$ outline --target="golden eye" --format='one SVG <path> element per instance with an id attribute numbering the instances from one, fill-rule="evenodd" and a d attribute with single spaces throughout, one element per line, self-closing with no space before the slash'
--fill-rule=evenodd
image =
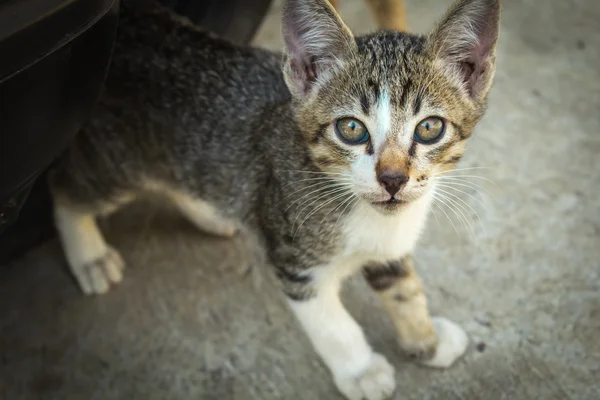
<path id="1" fill-rule="evenodd" d="M 366 128 L 363 123 L 355 119 L 351 118 L 342 118 L 336 122 L 335 127 L 337 135 L 345 142 L 349 144 L 361 144 L 367 142 L 369 139 L 369 134 Z"/>
<path id="2" fill-rule="evenodd" d="M 428 117 L 420 122 L 415 129 L 414 136 L 414 140 L 420 143 L 427 144 L 431 144 L 437 142 L 443 135 L 445 131 L 445 123 L 443 119 L 436 117 Z"/>

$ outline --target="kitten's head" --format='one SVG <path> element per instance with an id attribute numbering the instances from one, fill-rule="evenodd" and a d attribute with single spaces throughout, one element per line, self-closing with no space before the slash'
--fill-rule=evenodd
<path id="1" fill-rule="evenodd" d="M 355 38 L 326 0 L 286 0 L 283 15 L 283 32 L 286 46 L 285 79 L 292 94 L 295 116 L 318 167 L 334 176 L 351 179 L 353 193 L 382 211 L 392 212 L 425 194 L 431 186 L 431 177 L 452 168 L 462 156 L 466 140 L 484 113 L 487 97 L 495 72 L 495 51 L 499 21 L 499 0 L 458 0 L 429 35 L 423 37 L 397 32 L 382 32 Z"/>

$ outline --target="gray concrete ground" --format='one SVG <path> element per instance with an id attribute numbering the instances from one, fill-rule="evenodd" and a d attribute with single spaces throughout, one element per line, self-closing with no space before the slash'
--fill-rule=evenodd
<path id="1" fill-rule="evenodd" d="M 464 177 L 484 188 L 459 195 L 478 212 L 481 222 L 470 209 L 465 208 L 473 222 L 473 235 L 455 218 L 458 234 L 439 208 L 429 224 L 416 258 L 427 286 L 433 312 L 461 322 L 473 341 L 466 357 L 448 371 L 429 370 L 406 362 L 396 349 L 393 330 L 364 284 L 358 279 L 350 283 L 346 297 L 350 310 L 365 327 L 372 344 L 397 366 L 398 399 L 600 399 L 600 116 L 600 8 L 595 0 L 505 0 L 496 82 L 487 116 L 470 144 L 468 155 L 460 167 L 483 166 L 463 173 L 490 179 Z M 231 242 L 202 236 L 181 219 L 151 204 L 131 206 L 103 223 L 108 239 L 121 250 L 129 265 L 124 283 L 106 297 L 83 297 L 68 274 L 57 241 L 49 242 L 0 271 L 0 399 L 338 399 L 328 375 L 273 287 L 247 241 L 241 238 Z M 410 25 L 417 31 L 425 32 L 450 0 L 407 0 Z M 342 15 L 358 33 L 374 28 L 362 1 L 342 0 Z M 279 48 L 278 0 L 256 41 L 260 45 Z"/>

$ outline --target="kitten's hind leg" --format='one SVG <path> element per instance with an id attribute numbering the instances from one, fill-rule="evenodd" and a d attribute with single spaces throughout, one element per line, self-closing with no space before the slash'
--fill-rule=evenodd
<path id="1" fill-rule="evenodd" d="M 379 29 L 395 30 L 405 32 L 407 31 L 406 14 L 404 0 L 366 0 L 367 3 L 376 22 Z"/>
<path id="2" fill-rule="evenodd" d="M 177 208 L 197 227 L 204 232 L 218 236 L 231 237 L 235 235 L 238 230 L 238 225 L 234 220 L 221 216 L 216 208 L 208 202 L 181 191 L 169 191 L 168 196 Z"/>
<path id="3" fill-rule="evenodd" d="M 55 222 L 69 266 L 81 289 L 86 294 L 99 294 L 107 292 L 112 284 L 120 282 L 123 276 L 124 263 L 119 253 L 107 244 L 97 226 L 94 214 L 79 211 L 75 208 L 57 202 L 54 214 Z"/>

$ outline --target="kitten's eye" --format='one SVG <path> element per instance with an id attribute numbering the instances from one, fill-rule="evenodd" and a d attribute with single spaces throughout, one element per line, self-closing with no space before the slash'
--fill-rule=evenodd
<path id="1" fill-rule="evenodd" d="M 445 122 L 441 118 L 435 117 L 430 117 L 423 120 L 419 123 L 415 129 L 414 136 L 415 141 L 425 144 L 431 144 L 437 142 L 443 135 L 445 131 Z"/>
<path id="2" fill-rule="evenodd" d="M 367 142 L 369 139 L 369 134 L 366 128 L 363 123 L 355 119 L 351 118 L 344 118 L 337 121 L 335 125 L 337 135 L 345 142 L 349 144 L 361 144 Z"/>

